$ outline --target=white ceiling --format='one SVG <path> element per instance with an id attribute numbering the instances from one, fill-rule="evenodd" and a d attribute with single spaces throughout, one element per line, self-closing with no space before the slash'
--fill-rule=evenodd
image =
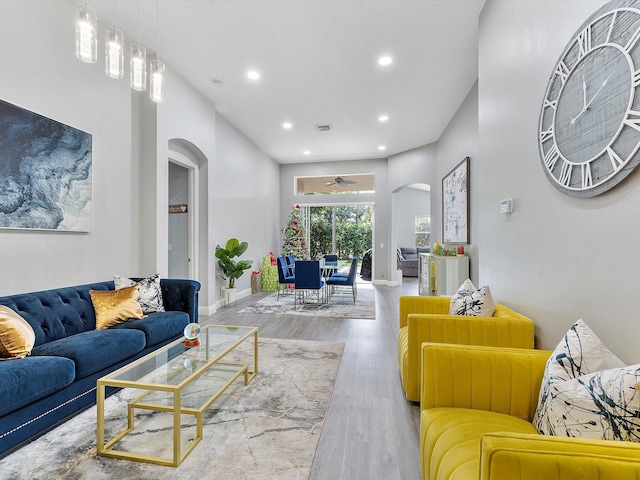
<path id="1" fill-rule="evenodd" d="M 215 105 L 217 110 L 279 163 L 289 163 L 381 158 L 436 141 L 477 79 L 478 17 L 485 0 L 158 0 L 87 0 L 88 5 L 96 9 L 101 27 L 114 22 L 124 32 L 127 43 L 139 35 L 139 41 L 149 50 L 158 50 L 160 56 Z M 390 55 L 394 62 L 388 67 L 378 66 L 377 59 L 383 55 Z M 260 72 L 261 78 L 254 82 L 245 76 L 250 69 Z M 317 132 L 317 124 L 331 124 L 331 132 Z M 384 124 L 377 120 L 383 113 L 390 119 Z M 286 131 L 282 126 L 285 121 L 292 122 L 292 128 Z M 139 33 L 136 20 L 138 8 L 140 12 Z M 215 86 L 212 79 L 221 80 L 221 85 Z M 104 48 L 101 34 L 99 48 Z"/>

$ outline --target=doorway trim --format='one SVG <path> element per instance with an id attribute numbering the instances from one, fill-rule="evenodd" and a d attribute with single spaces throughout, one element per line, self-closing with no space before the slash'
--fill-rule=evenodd
<path id="1" fill-rule="evenodd" d="M 189 232 L 188 249 L 188 274 L 190 279 L 198 280 L 198 264 L 199 266 L 198 252 L 199 224 L 198 226 L 199 210 L 198 206 L 199 192 L 199 165 L 193 160 L 187 156 L 175 150 L 169 149 L 169 156 L 168 161 L 182 167 L 186 168 L 188 172 L 188 228 Z"/>

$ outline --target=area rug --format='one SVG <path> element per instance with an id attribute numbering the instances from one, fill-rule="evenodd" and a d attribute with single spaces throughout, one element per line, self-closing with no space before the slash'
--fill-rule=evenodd
<path id="1" fill-rule="evenodd" d="M 358 319 L 375 319 L 375 289 L 370 283 L 357 283 L 357 297 L 354 305 L 351 288 L 343 289 L 340 293 L 331 295 L 328 303 L 319 306 L 312 304 L 299 305 L 294 309 L 294 294 L 280 295 L 279 301 L 276 292 L 253 304 L 240 310 L 238 313 L 279 314 L 288 314 L 306 316 L 315 316 Z"/>
<path id="2" fill-rule="evenodd" d="M 9 456 L 0 461 L 0 478 L 13 480 L 146 479 L 151 480 L 174 479 L 255 479 L 300 480 L 308 478 L 345 344 L 264 338 L 259 340 L 259 375 L 246 388 L 240 378 L 205 413 L 203 439 L 178 468 L 96 456 L 96 410 L 94 406 Z M 126 415 L 126 399 L 132 396 L 131 390 L 123 390 L 107 399 L 105 406 L 107 427 Z M 137 441 L 152 451 L 164 448 L 164 444 L 154 446 L 155 432 L 142 434 Z M 192 428 L 194 421 L 192 416 L 183 416 L 183 426 Z M 158 431 L 170 429 L 160 424 Z"/>

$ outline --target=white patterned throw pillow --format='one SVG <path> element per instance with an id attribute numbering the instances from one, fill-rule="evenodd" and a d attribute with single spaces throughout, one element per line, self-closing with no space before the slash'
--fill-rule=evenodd
<path id="1" fill-rule="evenodd" d="M 546 365 L 539 396 L 538 406 L 534 416 L 533 422 L 538 431 L 543 434 L 565 436 L 576 436 L 571 434 L 575 430 L 564 428 L 558 423 L 558 419 L 568 413 L 567 409 L 571 409 L 570 403 L 566 405 L 567 397 L 571 392 L 585 388 L 579 386 L 581 382 L 589 382 L 592 375 L 601 373 L 607 370 L 625 368 L 624 363 L 608 349 L 589 327 L 582 320 L 578 320 L 568 331 L 552 353 Z M 580 396 L 580 402 L 585 400 Z M 570 414 L 575 416 L 575 411 Z M 599 438 L 605 438 L 603 434 Z"/>
<path id="2" fill-rule="evenodd" d="M 485 286 L 478 289 L 473 284 L 470 279 L 466 279 L 451 299 L 449 313 L 451 315 L 480 316 L 492 316 L 495 310 L 495 303 L 491 295 L 489 287 Z"/>
<path id="3" fill-rule="evenodd" d="M 160 277 L 158 273 L 150 277 L 145 278 L 137 282 L 125 277 L 114 275 L 114 282 L 116 290 L 138 284 L 139 298 L 139 302 L 142 309 L 143 313 L 164 312 L 162 293 L 160 283 Z"/>
<path id="4" fill-rule="evenodd" d="M 572 380 L 551 384 L 544 425 L 545 433 L 551 435 L 591 439 L 630 441 L 640 442 L 640 364 L 626 367 L 606 370 L 580 376 Z"/>

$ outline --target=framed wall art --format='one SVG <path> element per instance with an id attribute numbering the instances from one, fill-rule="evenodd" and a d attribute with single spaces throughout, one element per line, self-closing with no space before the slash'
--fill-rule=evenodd
<path id="1" fill-rule="evenodd" d="M 17 106 L 0 100 L 0 228 L 89 232 L 91 225 L 92 193 L 92 135 Z"/>
<path id="2" fill-rule="evenodd" d="M 470 242 L 469 231 L 469 166 L 470 158 L 466 157 L 442 179 L 443 237 L 443 242 L 451 244 L 467 244 Z"/>

